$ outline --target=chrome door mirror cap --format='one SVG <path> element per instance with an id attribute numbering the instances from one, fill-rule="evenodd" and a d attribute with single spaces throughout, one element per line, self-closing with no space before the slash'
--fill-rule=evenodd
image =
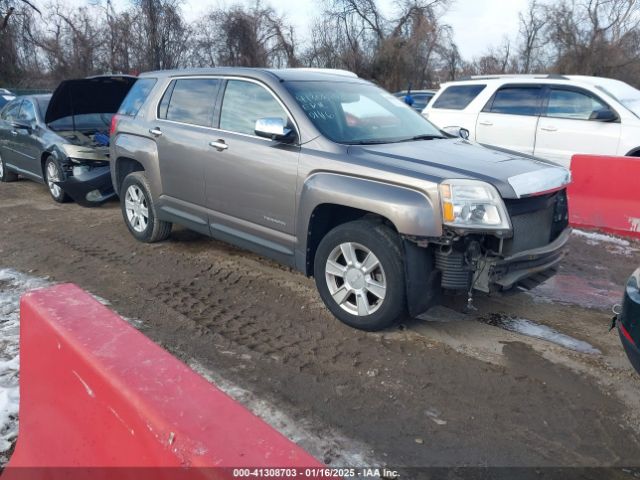
<path id="1" fill-rule="evenodd" d="M 273 140 L 283 141 L 292 138 L 292 130 L 288 128 L 284 120 L 278 117 L 265 117 L 257 120 L 255 126 L 255 134 L 260 137 L 269 138 Z"/>

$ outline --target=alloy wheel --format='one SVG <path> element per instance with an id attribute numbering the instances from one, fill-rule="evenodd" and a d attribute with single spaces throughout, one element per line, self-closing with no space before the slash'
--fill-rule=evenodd
<path id="1" fill-rule="evenodd" d="M 333 249 L 327 259 L 325 267 L 325 277 L 329 291 L 334 301 L 344 310 L 352 315 L 365 316 L 375 313 L 382 305 L 385 299 L 387 286 L 385 273 L 381 263 L 374 253 L 363 245 L 353 242 L 347 242 L 339 245 Z"/>
<path id="2" fill-rule="evenodd" d="M 54 161 L 50 161 L 47 165 L 47 182 L 51 193 L 55 198 L 59 198 L 62 194 L 62 190 L 55 182 L 61 181 L 59 169 L 57 165 Z"/>
<path id="3" fill-rule="evenodd" d="M 128 221 L 131 226 L 136 232 L 141 233 L 145 231 L 148 225 L 149 217 L 148 207 L 146 198 L 141 188 L 136 185 L 130 185 L 127 190 L 125 196 L 125 209 Z"/>

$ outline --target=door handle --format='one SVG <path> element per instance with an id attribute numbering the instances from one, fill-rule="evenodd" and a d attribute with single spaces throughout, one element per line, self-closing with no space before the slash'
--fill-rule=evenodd
<path id="1" fill-rule="evenodd" d="M 484 120 L 485 121 L 480 121 L 479 124 L 485 126 L 492 126 L 493 124 L 492 122 Z"/>
<path id="2" fill-rule="evenodd" d="M 149 129 L 149 133 L 157 137 L 158 137 L 162 135 L 162 130 L 161 132 L 160 128 L 156 127 L 157 128 L 153 128 Z"/>
<path id="3" fill-rule="evenodd" d="M 540 129 L 544 131 L 553 132 L 557 131 L 557 127 L 553 126 L 541 126 Z"/>
<path id="4" fill-rule="evenodd" d="M 220 140 L 210 142 L 209 145 L 210 146 L 217 149 L 219 151 L 223 151 L 229 148 L 229 146 L 222 139 L 218 139 Z"/>

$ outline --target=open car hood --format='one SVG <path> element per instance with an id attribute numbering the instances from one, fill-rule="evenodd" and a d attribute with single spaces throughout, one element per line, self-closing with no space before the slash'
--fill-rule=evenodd
<path id="1" fill-rule="evenodd" d="M 57 87 L 52 96 L 45 117 L 45 123 L 48 124 L 57 120 L 75 115 L 90 114 L 115 114 L 131 88 L 136 81 L 137 77 L 121 75 L 123 76 L 103 76 L 69 80 L 64 81 Z"/>

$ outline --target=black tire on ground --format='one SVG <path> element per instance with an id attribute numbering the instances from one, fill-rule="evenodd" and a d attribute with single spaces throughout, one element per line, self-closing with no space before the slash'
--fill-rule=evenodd
<path id="1" fill-rule="evenodd" d="M 323 301 L 334 316 L 344 323 L 355 328 L 368 331 L 374 331 L 386 328 L 406 317 L 406 303 L 405 280 L 402 250 L 399 235 L 391 228 L 378 220 L 356 220 L 334 228 L 320 242 L 314 260 L 314 275 L 317 288 Z M 348 263 L 339 245 L 353 244 L 357 260 L 356 267 L 363 267 L 368 250 L 376 256 L 381 268 L 364 275 L 365 286 L 371 280 L 385 284 L 385 294 L 382 300 L 370 293 L 365 293 L 367 306 L 374 302 L 378 306 L 369 314 L 358 314 L 354 307 L 359 310 L 358 295 L 353 293 L 343 300 L 341 306 L 331 293 L 330 286 L 339 290 L 344 287 L 347 291 L 362 285 L 363 277 L 357 272 L 351 276 L 352 284 L 345 280 L 341 284 L 341 278 L 326 274 L 327 263 L 332 255 L 338 255 L 336 262 L 343 267 Z M 349 279 L 349 266 L 344 274 L 344 279 Z M 340 293 L 334 290 L 334 294 L 340 298 Z"/>
<path id="2" fill-rule="evenodd" d="M 172 227 L 172 223 L 160 220 L 158 218 L 156 206 L 150 192 L 150 187 L 144 172 L 135 172 L 128 175 L 123 181 L 120 196 L 121 209 L 125 223 L 133 236 L 138 240 L 147 243 L 153 243 L 165 240 L 169 237 Z M 135 215 L 136 211 L 128 211 L 127 202 L 135 199 L 129 194 L 135 194 L 140 200 L 140 207 L 146 208 L 147 216 L 146 226 L 142 223 L 136 222 Z M 130 214 L 134 214 L 134 218 L 130 220 Z"/>
<path id="3" fill-rule="evenodd" d="M 63 190 L 58 187 L 57 189 L 52 188 L 49 184 L 49 179 L 48 181 L 50 164 L 57 170 L 59 177 L 59 181 L 63 181 L 65 178 L 65 174 L 59 162 L 54 157 L 50 156 L 45 160 L 44 171 L 44 177 L 45 183 L 53 200 L 59 203 L 66 203 L 72 200 Z"/>
<path id="4" fill-rule="evenodd" d="M 0 155 L 0 163 L 1 167 L 0 169 L 1 173 L 0 176 L 0 181 L 6 183 L 13 182 L 18 180 L 18 175 L 14 172 L 8 170 L 7 166 L 4 161 L 4 160 Z"/>

